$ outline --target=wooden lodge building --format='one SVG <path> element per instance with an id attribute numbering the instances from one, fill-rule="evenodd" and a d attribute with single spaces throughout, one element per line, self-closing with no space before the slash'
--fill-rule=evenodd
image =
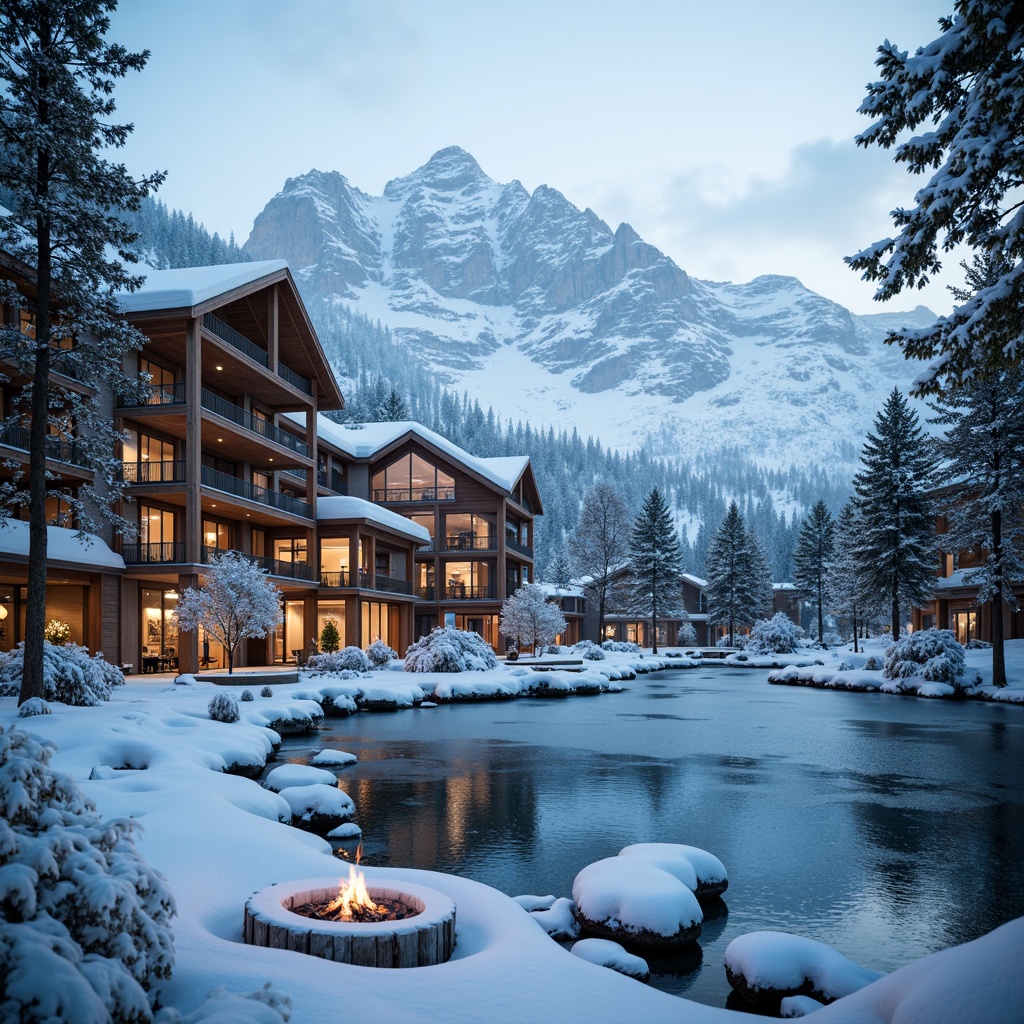
<path id="1" fill-rule="evenodd" d="M 194 671 L 224 666 L 226 653 L 202 633 L 179 633 L 174 612 L 181 591 L 200 586 L 204 565 L 218 552 L 238 551 L 259 562 L 282 592 L 283 627 L 265 640 L 247 641 L 235 652 L 236 667 L 294 662 L 307 652 L 329 618 L 338 626 L 342 645 L 366 646 L 378 637 L 402 653 L 416 638 L 445 623 L 476 631 L 499 651 L 498 616 L 503 599 L 533 577 L 534 516 L 543 511 L 528 457 L 480 460 L 415 422 L 340 426 L 321 414 L 344 407 L 343 397 L 285 262 L 265 262 L 150 272 L 141 290 L 119 296 L 125 314 L 148 338 L 141 351 L 129 355 L 126 370 L 150 375 L 149 393 L 140 404 L 122 404 L 111 395 L 110 412 L 123 436 L 122 467 L 130 498 L 121 513 L 138 527 L 130 542 L 107 532 L 84 546 L 52 510 L 46 616 L 69 624 L 72 640 L 136 670 Z M 12 521 L 0 528 L 0 650 L 9 650 L 23 639 L 28 524 Z M 62 485 L 73 488 L 92 478 L 91 471 L 75 464 L 73 440 L 59 439 L 48 466 Z M 27 461 L 27 429 L 10 427 L 0 435 L 0 458 Z M 28 295 L 32 280 L 24 268 L 0 260 L 0 271 Z M 5 305 L 5 323 L 20 324 L 23 311 Z"/>

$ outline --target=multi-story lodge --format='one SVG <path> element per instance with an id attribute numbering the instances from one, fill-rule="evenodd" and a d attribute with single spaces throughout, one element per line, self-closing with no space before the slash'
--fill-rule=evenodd
<path id="1" fill-rule="evenodd" d="M 111 398 L 113 417 L 124 438 L 122 460 L 129 498 L 122 513 L 138 526 L 131 542 L 108 534 L 84 548 L 73 537 L 74 531 L 51 525 L 47 616 L 68 623 L 73 640 L 141 670 L 172 668 L 188 671 L 224 665 L 224 653 L 202 633 L 179 635 L 174 609 L 183 589 L 199 586 L 204 567 L 217 552 L 237 550 L 259 562 L 282 592 L 283 627 L 266 640 L 251 640 L 235 653 L 236 666 L 300 661 L 329 618 L 337 625 L 342 643 L 364 646 L 379 637 L 400 652 L 434 626 L 447 623 L 478 632 L 499 651 L 498 616 L 503 598 L 533 578 L 533 519 L 542 509 L 528 458 L 478 459 L 415 422 L 343 427 L 322 416 L 322 410 L 343 409 L 343 398 L 285 262 L 268 262 L 151 272 L 141 290 L 120 296 L 125 315 L 148 339 L 126 368 L 149 375 L 149 395 L 138 405 Z M 0 651 L 23 639 L 26 545 L 22 523 L 0 528 Z M 89 471 L 74 464 L 73 443 L 64 442 L 49 465 L 68 487 L 91 477 Z M 28 440 L 10 429 L 0 439 L 0 455 L 22 458 Z M 19 309 L 7 308 L 7 322 L 18 322 Z"/>

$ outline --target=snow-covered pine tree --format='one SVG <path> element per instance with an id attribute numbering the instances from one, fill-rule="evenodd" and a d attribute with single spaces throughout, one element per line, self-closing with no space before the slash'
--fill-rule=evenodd
<path id="1" fill-rule="evenodd" d="M 829 568 L 833 553 L 835 537 L 835 523 L 824 502 L 818 500 L 802 524 L 794 556 L 794 570 L 793 579 L 803 596 L 811 599 L 815 603 L 817 614 L 817 635 L 820 643 L 823 639 L 823 618 Z"/>
<path id="2" fill-rule="evenodd" d="M 933 483 L 935 466 L 932 443 L 925 435 L 914 412 L 898 389 L 894 389 L 875 421 L 873 433 L 869 433 L 862 450 L 862 468 L 853 480 L 861 528 L 855 551 L 861 565 L 866 589 L 889 608 L 893 639 L 900 634 L 900 610 L 922 605 L 933 592 L 936 577 L 934 555 L 936 550 L 934 510 L 928 492 Z"/>
<path id="3" fill-rule="evenodd" d="M 888 41 L 878 48 L 881 79 L 871 84 L 859 111 L 874 120 L 869 129 L 856 138 L 859 145 L 895 148 L 894 159 L 914 174 L 930 175 L 910 207 L 897 206 L 892 216 L 899 232 L 846 259 L 866 279 L 880 282 L 875 298 L 882 300 L 926 283 L 941 267 L 941 255 L 963 244 L 980 253 L 1000 253 L 1005 263 L 997 279 L 968 295 L 951 313 L 926 329 L 895 331 L 888 340 L 900 344 L 908 357 L 935 360 L 916 384 L 921 393 L 939 394 L 945 382 L 963 380 L 969 372 L 991 369 L 1020 358 L 1024 345 L 1024 218 L 1019 217 L 1019 184 L 1024 177 L 1024 132 L 1020 131 L 1024 98 L 1024 5 L 1012 0 L 955 0 L 953 16 L 940 18 L 941 36 L 910 55 Z"/>
<path id="4" fill-rule="evenodd" d="M 572 576 L 572 565 L 564 547 L 559 549 L 550 562 L 546 573 L 547 579 L 552 585 L 560 589 L 565 589 L 571 586 Z"/>
<path id="5" fill-rule="evenodd" d="M 228 671 L 232 674 L 234 652 L 241 640 L 264 637 L 279 627 L 281 617 L 279 588 L 268 579 L 268 574 L 254 561 L 234 550 L 213 555 L 204 570 L 201 589 L 188 588 L 180 596 L 177 612 L 179 630 L 190 633 L 202 626 L 211 638 L 224 646 L 228 653 Z"/>
<path id="6" fill-rule="evenodd" d="M 538 656 L 546 645 L 554 642 L 555 638 L 566 630 L 566 621 L 560 609 L 548 600 L 544 588 L 535 584 L 525 584 L 503 602 L 499 627 L 502 635 L 516 641 L 520 649 L 532 646 Z"/>
<path id="7" fill-rule="evenodd" d="M 826 603 L 831 612 L 841 619 L 849 620 L 854 640 L 854 651 L 858 652 L 858 635 L 866 614 L 867 599 L 863 577 L 863 566 L 857 555 L 857 542 L 863 531 L 855 500 L 850 500 L 843 507 L 836 521 L 832 555 L 828 562 L 826 575 L 827 585 Z"/>
<path id="8" fill-rule="evenodd" d="M 29 418 L 29 461 L 27 490 L 19 467 L 0 497 L 6 511 L 28 505 L 29 527 L 24 676 L 19 702 L 43 695 L 43 641 L 47 571 L 47 498 L 55 496 L 71 505 L 74 524 L 88 533 L 97 533 L 97 517 L 113 519 L 126 534 L 132 528 L 114 512 L 122 487 L 114 454 L 116 435 L 105 399 L 109 388 L 127 395 L 139 386 L 121 371 L 124 354 L 141 345 L 142 335 L 119 316 L 115 292 L 137 288 L 142 279 L 129 274 L 134 238 L 120 212 L 137 208 L 142 198 L 164 178 L 160 173 L 133 181 L 123 164 L 111 163 L 99 154 L 124 144 L 133 126 L 112 123 L 114 81 L 143 68 L 149 56 L 106 42 L 111 0 L 8 0 L 0 12 L 0 148 L 0 181 L 14 204 L 13 216 L 0 219 L 0 244 L 34 278 L 31 290 L 22 295 L 12 283 L 0 287 L 0 299 L 29 313 L 29 322 L 6 325 L 0 331 L 0 359 L 25 384 L 16 386 L 9 412 L 14 423 Z M 45 467 L 57 435 L 60 444 L 75 445 L 75 462 L 95 470 L 95 482 L 66 495 Z"/>
<path id="9" fill-rule="evenodd" d="M 946 460 L 945 473 L 951 481 L 939 499 L 948 523 L 948 532 L 939 538 L 944 552 L 955 555 L 960 551 L 981 551 L 985 558 L 978 567 L 964 570 L 964 583 L 978 586 L 978 603 L 991 605 L 994 686 L 1006 686 L 1003 619 L 1003 604 L 1017 608 L 1011 583 L 1024 580 L 1024 369 L 1019 364 L 969 377 L 962 385 L 949 389 L 933 407 L 937 414 L 931 421 L 948 429 L 939 446 L 940 456 Z"/>
<path id="10" fill-rule="evenodd" d="M 659 612 L 663 614 L 678 606 L 681 585 L 682 563 L 681 547 L 668 506 L 656 486 L 648 495 L 634 522 L 629 541 L 629 554 L 632 606 L 636 613 L 650 618 L 653 654 L 657 654 L 657 620 Z"/>
<path id="11" fill-rule="evenodd" d="M 750 626 L 772 606 L 771 582 L 764 556 L 757 541 L 747 529 L 736 502 L 732 501 L 721 525 L 711 541 L 706 564 L 707 585 L 704 592 L 708 607 L 709 622 L 727 626 L 729 637 L 734 639 L 738 627 Z"/>
<path id="12" fill-rule="evenodd" d="M 576 574 L 590 581 L 586 584 L 587 599 L 598 602 L 598 636 L 603 639 L 606 610 L 613 586 L 612 573 L 626 562 L 629 549 L 629 537 L 632 515 L 616 488 L 608 483 L 598 483 L 586 493 L 576 529 L 569 542 L 570 555 Z"/>

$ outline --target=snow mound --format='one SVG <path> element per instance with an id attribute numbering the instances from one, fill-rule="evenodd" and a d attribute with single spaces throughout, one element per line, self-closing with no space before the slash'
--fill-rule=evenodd
<path id="1" fill-rule="evenodd" d="M 286 789 L 321 784 L 331 786 L 336 786 L 337 781 L 333 772 L 327 770 L 306 765 L 292 764 L 285 764 L 272 769 L 268 774 L 264 782 L 264 787 L 270 791 L 279 793 Z"/>
<path id="2" fill-rule="evenodd" d="M 358 759 L 356 755 L 352 753 L 333 749 L 323 749 L 316 754 L 310 761 L 310 765 L 344 765 L 356 763 Z"/>
<path id="3" fill-rule="evenodd" d="M 317 830 L 329 831 L 348 821 L 355 813 L 355 805 L 351 798 L 343 791 L 334 786 L 323 784 L 312 784 L 283 789 L 278 795 L 284 799 L 290 808 L 292 816 L 292 824 Z"/>
<path id="4" fill-rule="evenodd" d="M 598 966 L 609 968 L 625 975 L 645 982 L 649 980 L 650 972 L 647 962 L 642 958 L 628 952 L 618 943 L 611 940 L 595 938 L 578 940 L 569 950 L 572 954 Z"/>
<path id="5" fill-rule="evenodd" d="M 626 940 L 641 945 L 655 946 L 676 945 L 694 941 L 700 935 L 703 913 L 693 891 L 674 875 L 640 857 L 613 857 L 592 863 L 578 873 L 573 884 L 573 898 L 578 906 L 580 923 L 588 931 L 598 936 Z"/>
<path id="6" fill-rule="evenodd" d="M 755 1005 L 775 1006 L 783 996 L 809 995 L 821 1002 L 831 1002 L 858 990 L 883 977 L 883 973 L 860 966 L 829 946 L 808 938 L 778 931 L 757 931 L 740 936 L 731 942 L 725 952 L 726 973 L 734 989 Z"/>
<path id="7" fill-rule="evenodd" d="M 568 898 L 557 898 L 549 908 L 531 912 L 530 916 L 554 939 L 558 941 L 577 938 L 580 933 L 580 926 L 576 918 L 576 904 Z"/>
<path id="8" fill-rule="evenodd" d="M 699 848 L 682 844 L 662 843 L 644 843 L 629 845 L 620 851 L 619 856 L 638 857 L 674 875 L 700 899 L 720 896 L 728 887 L 728 876 L 724 864 L 712 854 Z"/>

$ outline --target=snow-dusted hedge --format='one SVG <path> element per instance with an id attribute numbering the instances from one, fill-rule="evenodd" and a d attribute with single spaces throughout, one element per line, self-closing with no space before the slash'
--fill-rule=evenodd
<path id="1" fill-rule="evenodd" d="M 18 711 L 19 717 L 31 717 L 41 715 L 47 715 L 52 713 L 50 707 L 43 699 L 36 697 L 32 697 L 19 706 Z"/>
<path id="2" fill-rule="evenodd" d="M 805 632 L 782 612 L 778 612 L 770 619 L 758 620 L 751 631 L 745 650 L 751 654 L 794 653 Z"/>
<path id="3" fill-rule="evenodd" d="M 601 646 L 605 651 L 635 654 L 639 654 L 641 650 L 638 644 L 627 641 L 619 641 L 608 639 L 603 642 Z"/>
<path id="4" fill-rule="evenodd" d="M 372 668 L 370 660 L 358 646 L 348 646 L 340 650 L 314 655 L 308 659 L 304 668 L 304 672 L 311 675 L 318 675 L 337 674 L 344 671 L 357 672 L 369 672 Z"/>
<path id="5" fill-rule="evenodd" d="M 373 668 L 377 669 L 385 667 L 393 660 L 398 658 L 397 652 L 381 640 L 377 638 L 366 650 L 366 655 Z"/>
<path id="6" fill-rule="evenodd" d="M 78 706 L 95 706 L 109 700 L 114 686 L 124 685 L 125 679 L 121 669 L 105 661 L 100 653 L 90 657 L 88 649 L 72 644 L 55 645 L 43 641 L 43 674 L 44 698 L 49 701 Z M 9 653 L 0 653 L 0 696 L 17 696 L 20 692 L 24 659 L 24 645 L 20 644 Z"/>
<path id="7" fill-rule="evenodd" d="M 588 640 L 582 640 L 572 646 L 571 652 L 580 654 L 584 660 L 591 660 L 596 661 L 605 660 L 606 656 L 604 650 L 592 641 Z"/>
<path id="8" fill-rule="evenodd" d="M 251 690 L 246 689 L 241 692 L 239 699 L 244 702 L 250 702 L 254 700 L 254 696 Z"/>
<path id="9" fill-rule="evenodd" d="M 216 693 L 209 703 L 208 710 L 211 718 L 217 721 L 228 723 L 238 722 L 240 716 L 240 706 L 233 696 L 227 693 Z"/>
<path id="10" fill-rule="evenodd" d="M 870 671 L 880 671 L 883 667 L 883 660 L 874 655 L 870 655 L 865 661 L 863 668 Z"/>
<path id="11" fill-rule="evenodd" d="M 268 698 L 273 697 L 273 691 L 270 686 L 264 686 L 259 693 L 262 698 Z"/>
<path id="12" fill-rule="evenodd" d="M 52 749 L 14 728 L 0 734 L 0 941 L 0 1020 L 26 1022 L 61 1020 L 92 1021 L 150 1021 L 152 1014 L 148 993 L 155 982 L 170 976 L 174 958 L 169 920 L 174 913 L 173 897 L 161 877 L 141 860 L 133 841 L 134 823 L 129 819 L 102 820 L 72 779 L 49 768 Z"/>
<path id="13" fill-rule="evenodd" d="M 450 627 L 439 627 L 409 647 L 406 654 L 404 667 L 407 672 L 450 672 L 481 671 L 496 668 L 498 664 L 496 656 L 490 646 L 475 632 L 463 631 Z"/>
<path id="14" fill-rule="evenodd" d="M 917 631 L 901 638 L 886 651 L 883 677 L 893 680 L 904 679 L 917 676 L 929 681 L 945 683 L 956 686 L 966 667 L 963 646 L 959 644 L 951 630 L 928 629 Z"/>

